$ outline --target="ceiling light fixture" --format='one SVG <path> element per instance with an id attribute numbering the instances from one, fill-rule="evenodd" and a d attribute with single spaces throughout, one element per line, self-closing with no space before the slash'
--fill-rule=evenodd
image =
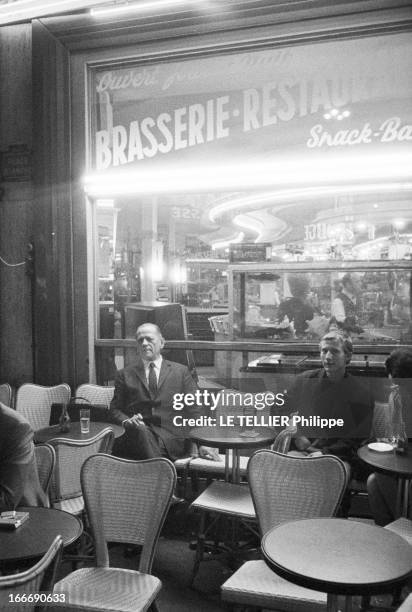
<path id="1" fill-rule="evenodd" d="M 332 188 L 337 184 L 344 185 L 349 189 L 356 184 L 402 182 L 411 180 L 412 156 L 409 152 L 398 154 L 393 153 L 332 155 L 328 153 L 314 158 L 292 156 L 282 159 L 247 161 L 235 163 L 219 163 L 192 165 L 155 165 L 144 170 L 135 166 L 112 169 L 101 172 L 93 172 L 84 177 L 84 185 L 87 194 L 97 197 L 109 197 L 129 193 L 153 193 L 201 191 L 208 190 L 223 191 L 250 189 L 278 189 L 310 187 L 318 189 L 320 186 Z"/>
<path id="2" fill-rule="evenodd" d="M 227 247 L 231 244 L 235 244 L 240 243 L 242 242 L 244 238 L 244 234 L 243 232 L 239 232 L 236 236 L 231 239 L 224 240 L 220 241 L 217 241 L 211 244 L 212 251 L 213 250 L 221 249 Z"/>
<path id="3" fill-rule="evenodd" d="M 255 242 L 259 242 L 260 237 L 262 232 L 264 228 L 263 224 L 259 221 L 255 219 L 250 215 L 244 214 L 246 215 L 237 215 L 233 220 L 233 224 L 239 227 L 256 233 L 257 237 L 255 238 Z"/>
<path id="4" fill-rule="evenodd" d="M 211 222 L 216 223 L 219 218 L 228 211 L 244 208 L 255 207 L 263 208 L 268 202 L 275 204 L 281 202 L 305 200 L 317 197 L 329 197 L 339 195 L 343 195 L 382 192 L 412 191 L 412 183 L 386 183 L 388 184 L 374 183 L 376 184 L 355 185 L 349 186 L 345 185 L 325 186 L 291 189 L 281 189 L 261 194 L 255 194 L 245 197 L 237 197 L 218 204 L 209 210 L 208 215 Z M 374 208 L 378 208 L 378 204 L 374 204 Z"/>

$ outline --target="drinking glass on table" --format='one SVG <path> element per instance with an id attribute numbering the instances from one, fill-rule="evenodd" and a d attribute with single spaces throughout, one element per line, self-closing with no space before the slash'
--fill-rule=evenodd
<path id="1" fill-rule="evenodd" d="M 375 401 L 374 412 L 374 429 L 377 442 L 389 444 L 394 448 L 397 446 L 397 436 L 396 429 L 392 421 L 388 403 L 387 402 Z"/>
<path id="2" fill-rule="evenodd" d="M 405 453 L 407 449 L 408 443 L 408 438 L 406 432 L 405 425 L 403 421 L 395 421 L 388 424 L 387 429 L 386 438 L 378 438 L 378 441 L 383 441 L 389 443 L 393 448 L 395 452 L 401 453 Z"/>
<path id="3" fill-rule="evenodd" d="M 392 432 L 391 443 L 393 444 L 395 452 L 397 452 L 402 454 L 406 453 L 408 444 L 408 440 L 404 424 L 405 423 L 395 424 Z"/>
<path id="4" fill-rule="evenodd" d="M 80 424 L 81 434 L 85 434 L 89 433 L 90 429 L 90 409 L 88 408 L 81 408 L 80 411 Z"/>

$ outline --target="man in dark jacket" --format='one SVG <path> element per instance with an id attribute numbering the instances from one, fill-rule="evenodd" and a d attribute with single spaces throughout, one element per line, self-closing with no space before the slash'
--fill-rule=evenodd
<path id="1" fill-rule="evenodd" d="M 346 369 L 351 359 L 353 350 L 351 339 L 338 332 L 329 332 L 320 340 L 320 355 L 323 367 L 318 370 L 311 370 L 298 375 L 295 382 L 288 395 L 288 407 L 291 411 L 298 411 L 302 417 L 319 417 L 323 419 L 343 419 L 343 426 L 330 429 L 321 429 L 315 424 L 303 429 L 302 434 L 295 438 L 295 448 L 305 454 L 334 454 L 351 465 L 353 478 L 365 476 L 362 462 L 357 458 L 357 450 L 363 441 L 370 436 L 374 403 L 369 387 L 358 377 L 354 377 L 347 373 Z"/>
<path id="2" fill-rule="evenodd" d="M 289 287 L 292 297 L 285 299 L 279 306 L 278 317 L 281 322 L 286 315 L 293 324 L 295 331 L 298 336 L 302 336 L 305 332 L 308 326 L 308 321 L 312 320 L 314 316 L 314 311 L 311 305 L 307 302 L 307 298 L 310 288 L 307 277 L 296 275 L 290 275 L 288 278 Z"/>
<path id="3" fill-rule="evenodd" d="M 181 402 L 185 394 L 196 394 L 197 387 L 187 367 L 181 364 L 162 359 L 161 351 L 164 345 L 164 340 L 159 328 L 155 325 L 147 323 L 140 326 L 136 331 L 138 363 L 127 367 L 119 372 L 116 378 L 114 396 L 110 406 L 110 415 L 113 422 L 124 425 L 125 434 L 116 440 L 112 454 L 132 459 L 141 459 L 164 456 L 174 459 L 192 453 L 189 437 L 189 428 L 175 426 L 172 419 L 180 413 L 185 417 L 195 418 L 201 415 L 200 406 L 187 406 L 182 413 L 174 411 L 173 400 L 177 396 Z M 207 447 L 199 447 L 199 455 L 206 458 L 213 459 L 217 457 L 217 453 Z"/>
<path id="4" fill-rule="evenodd" d="M 0 403 L 0 511 L 13 510 L 19 506 L 48 506 L 47 498 L 40 485 L 34 451 L 33 438 L 33 432 L 28 422 L 14 410 Z"/>

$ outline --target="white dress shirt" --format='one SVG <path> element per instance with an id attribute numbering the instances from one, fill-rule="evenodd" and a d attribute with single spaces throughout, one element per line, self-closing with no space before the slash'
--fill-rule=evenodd
<path id="1" fill-rule="evenodd" d="M 156 360 L 150 361 L 143 361 L 145 372 L 146 380 L 148 385 L 149 385 L 149 381 L 150 363 L 154 363 L 154 372 L 155 370 L 157 385 L 159 381 L 160 372 L 162 361 L 163 360 L 162 356 L 159 356 Z"/>
<path id="2" fill-rule="evenodd" d="M 345 308 L 342 300 L 337 296 L 332 303 L 331 312 L 331 316 L 335 318 L 337 322 L 344 322 L 346 318 Z M 346 295 L 353 303 L 355 306 L 356 302 L 356 296 L 348 294 L 347 292 L 343 290 L 342 293 Z"/>

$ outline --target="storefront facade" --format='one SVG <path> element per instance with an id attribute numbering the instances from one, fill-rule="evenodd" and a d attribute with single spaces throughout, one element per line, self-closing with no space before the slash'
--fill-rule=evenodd
<path id="1" fill-rule="evenodd" d="M 235 12 L 215 14 L 213 23 L 203 15 L 179 14 L 165 24 L 155 20 L 151 27 L 133 22 L 111 25 L 80 18 L 63 29 L 58 18 L 33 23 L 35 185 L 38 211 L 36 216 L 35 379 L 45 384 L 66 380 L 74 385 L 87 380 L 110 381 L 133 343 L 133 327 L 156 305 L 183 304 L 188 318 L 169 331 L 169 340 L 181 340 L 188 331 L 192 334 L 188 348 L 214 336 L 203 334 L 205 321 L 213 317 L 218 340 L 248 344 L 251 351 L 285 342 L 309 351 L 316 347 L 319 328 L 312 327 L 309 337 L 294 328 L 285 339 L 278 304 L 292 296 L 290 277 L 323 266 L 330 270 L 328 304 L 321 291 L 323 277 L 311 297 L 320 318 L 331 319 L 331 302 L 348 267 L 360 270 L 369 305 L 364 304 L 364 326 L 381 331 L 363 342 L 368 351 L 389 336 L 386 348 L 409 341 L 411 315 L 412 193 L 412 95 L 411 10 L 407 3 L 394 2 L 343 4 L 283 12 L 261 2 L 249 13 L 249 2 L 239 3 Z M 245 266 L 245 253 L 258 258 L 251 266 L 248 280 L 237 278 L 236 261 Z M 110 351 L 109 363 L 94 357 L 103 349 Z M 210 366 L 207 356 L 195 352 L 199 360 Z M 371 278 L 372 270 L 381 270 L 381 278 Z M 216 316 L 228 327 L 218 330 Z"/>

